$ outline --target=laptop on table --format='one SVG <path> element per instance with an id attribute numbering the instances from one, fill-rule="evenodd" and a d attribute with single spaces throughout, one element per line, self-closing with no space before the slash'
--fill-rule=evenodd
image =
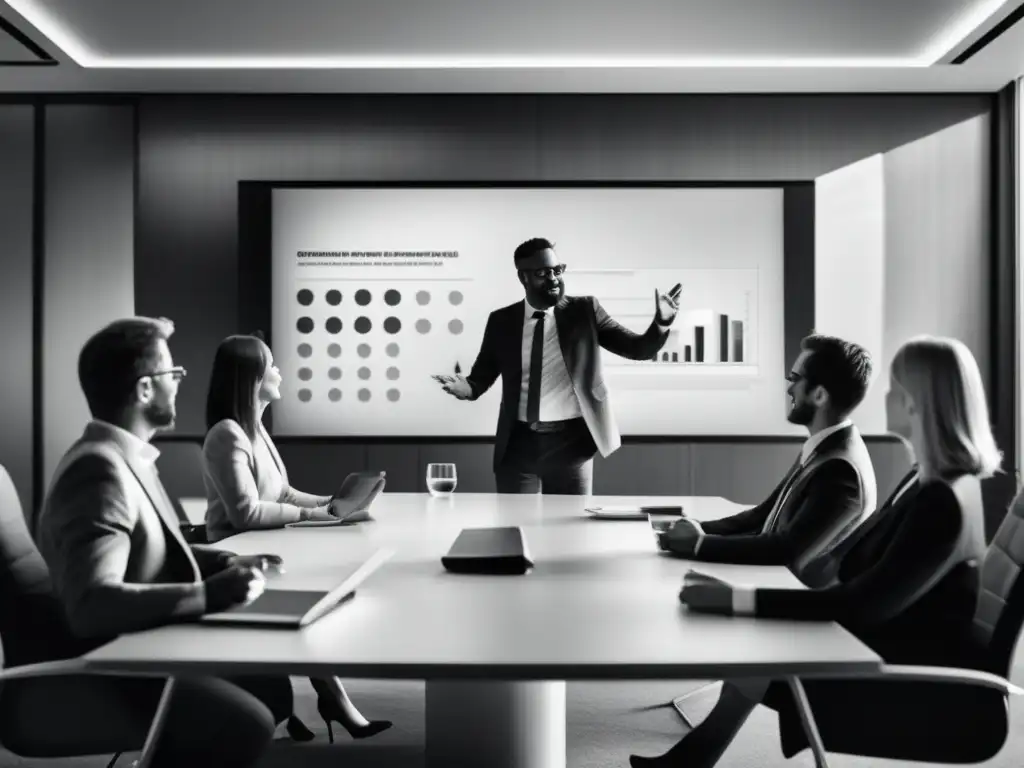
<path id="1" fill-rule="evenodd" d="M 380 549 L 346 576 L 338 585 L 329 590 L 301 590 L 267 589 L 251 603 L 237 606 L 222 612 L 206 614 L 199 618 L 201 623 L 219 624 L 266 625 L 297 629 L 311 624 L 354 596 L 356 588 L 394 554 L 392 550 Z"/>

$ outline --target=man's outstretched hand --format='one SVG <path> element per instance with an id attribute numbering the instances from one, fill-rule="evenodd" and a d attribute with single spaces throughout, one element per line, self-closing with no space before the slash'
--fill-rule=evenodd
<path id="1" fill-rule="evenodd" d="M 656 310 L 656 318 L 658 323 L 662 325 L 669 325 L 674 321 L 679 309 L 679 301 L 682 291 L 682 285 L 678 283 L 666 294 L 662 294 L 655 288 Z"/>
<path id="2" fill-rule="evenodd" d="M 432 378 L 439 383 L 444 391 L 461 400 L 467 400 L 471 398 L 473 393 L 471 387 L 465 377 L 459 374 L 454 375 L 432 375 Z"/>

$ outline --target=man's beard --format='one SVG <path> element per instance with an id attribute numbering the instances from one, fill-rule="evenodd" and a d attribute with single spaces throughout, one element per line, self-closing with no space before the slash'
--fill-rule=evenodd
<path id="1" fill-rule="evenodd" d="M 563 283 L 559 283 L 556 287 L 557 293 L 550 293 L 546 287 L 534 290 L 531 297 L 531 305 L 546 309 L 546 308 L 554 306 L 560 301 L 564 294 L 565 289 Z"/>
<path id="2" fill-rule="evenodd" d="M 787 420 L 791 423 L 799 425 L 806 425 L 811 423 L 815 414 L 815 407 L 809 403 L 804 402 L 793 405 L 787 415 Z"/>
<path id="3" fill-rule="evenodd" d="M 145 409 L 143 414 L 150 425 L 157 429 L 171 429 L 174 425 L 176 414 L 175 409 L 173 404 L 166 404 L 150 403 Z"/>

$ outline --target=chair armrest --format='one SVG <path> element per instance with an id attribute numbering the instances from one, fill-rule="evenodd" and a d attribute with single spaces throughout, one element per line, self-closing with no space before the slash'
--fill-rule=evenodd
<path id="1" fill-rule="evenodd" d="M 819 676 L 824 679 L 893 680 L 927 682 L 943 682 L 995 689 L 1006 695 L 1023 695 L 1024 690 L 1001 677 L 991 673 L 970 669 L 907 665 L 883 665 L 879 669 L 836 674 L 832 673 L 817 675 L 800 675 L 801 680 Z"/>
<path id="2" fill-rule="evenodd" d="M 0 669 L 0 682 L 19 679 L 86 673 L 86 666 L 82 658 L 73 658 L 40 663 L 23 665 L 10 668 Z"/>
<path id="3" fill-rule="evenodd" d="M 0 683 L 12 680 L 65 675 L 85 675 L 127 677 L 168 677 L 167 673 L 115 671 L 98 670 L 90 667 L 82 657 L 78 657 L 0 669 Z"/>

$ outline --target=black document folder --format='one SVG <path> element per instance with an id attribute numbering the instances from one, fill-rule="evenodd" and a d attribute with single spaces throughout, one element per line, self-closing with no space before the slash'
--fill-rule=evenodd
<path id="1" fill-rule="evenodd" d="M 443 566 L 452 573 L 505 575 L 526 573 L 534 565 L 527 552 L 525 537 L 520 527 L 494 527 L 492 528 L 471 528 L 463 529 L 446 555 L 441 558 Z"/>

